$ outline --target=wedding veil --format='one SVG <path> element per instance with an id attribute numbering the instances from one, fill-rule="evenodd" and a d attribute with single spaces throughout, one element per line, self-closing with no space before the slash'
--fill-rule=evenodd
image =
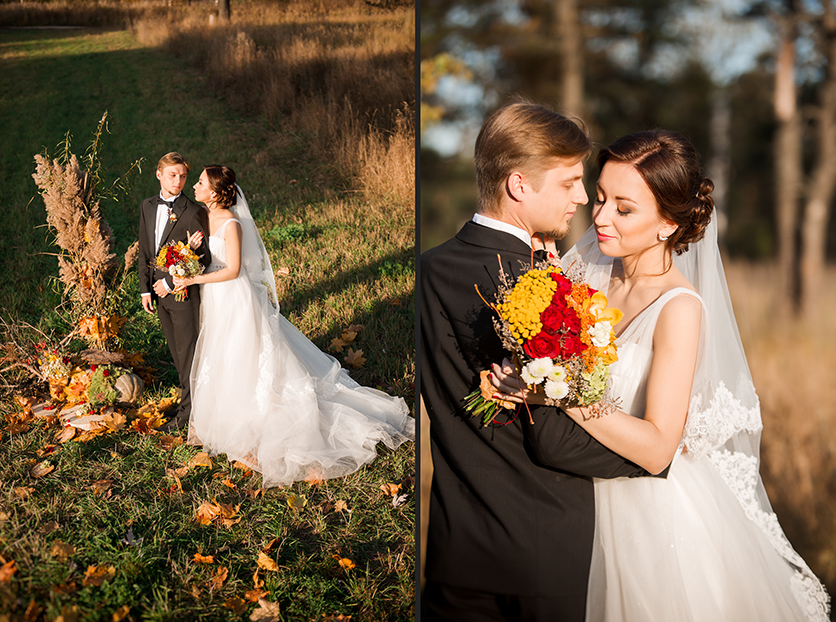
<path id="1" fill-rule="evenodd" d="M 786 538 L 771 507 L 759 473 L 759 453 L 762 424 L 760 407 L 735 319 L 718 245 L 716 218 L 712 218 L 702 240 L 691 245 L 688 251 L 674 258 L 674 264 L 697 290 L 704 304 L 700 352 L 691 393 L 689 410 L 680 448 L 693 459 L 708 459 L 714 464 L 750 519 L 763 531 L 775 549 L 794 568 L 793 589 L 807 612 L 807 619 L 828 620 L 828 595 L 822 585 Z M 589 286 L 606 292 L 614 259 L 599 252 L 595 227 L 591 227 L 563 259 L 564 270 L 584 269 Z"/>
<path id="2" fill-rule="evenodd" d="M 236 183 L 236 201 L 231 210 L 240 223 L 242 228 L 241 255 L 242 266 L 246 269 L 246 273 L 259 297 L 263 297 L 267 299 L 273 309 L 270 314 L 275 317 L 279 315 L 279 307 L 275 283 L 275 279 L 268 253 L 249 209 L 247 201 L 241 188 Z"/>

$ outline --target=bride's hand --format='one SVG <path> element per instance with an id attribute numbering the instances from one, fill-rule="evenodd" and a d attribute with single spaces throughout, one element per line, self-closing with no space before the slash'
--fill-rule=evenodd
<path id="1" fill-rule="evenodd" d="M 491 367 L 492 373 L 490 377 L 490 381 L 497 391 L 498 397 L 511 402 L 520 403 L 526 402 L 535 405 L 545 405 L 545 394 L 541 391 L 534 392 L 529 389 L 520 377 L 513 362 L 506 358 L 504 358 L 501 365 L 493 364 Z"/>
<path id="2" fill-rule="evenodd" d="M 200 246 L 203 240 L 203 232 L 198 230 L 193 235 L 187 230 L 188 244 L 192 250 L 197 250 Z"/>
<path id="3" fill-rule="evenodd" d="M 194 277 L 182 277 L 174 276 L 173 280 L 176 290 L 181 290 L 193 285 L 195 280 Z"/>

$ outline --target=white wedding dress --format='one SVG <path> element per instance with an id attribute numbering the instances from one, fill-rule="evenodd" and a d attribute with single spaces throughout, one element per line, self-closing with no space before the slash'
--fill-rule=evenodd
<path id="1" fill-rule="evenodd" d="M 264 487 L 287 485 L 297 480 L 338 478 L 355 471 L 376 458 L 376 444 L 381 441 L 393 449 L 405 441 L 414 440 L 414 422 L 403 399 L 360 385 L 352 380 L 336 359 L 322 352 L 278 312 L 272 270 L 243 196 L 239 194 L 237 207 L 232 208 L 237 218 L 228 220 L 209 240 L 212 262 L 209 272 L 226 266 L 224 232 L 234 221 L 242 224 L 242 266 L 237 279 L 201 285 L 200 329 L 192 370 L 192 406 L 188 442 L 201 445 L 212 454 L 225 453 L 230 461 L 237 460 L 262 473 Z"/>
<path id="2" fill-rule="evenodd" d="M 761 426 L 760 411 L 733 317 L 718 252 L 716 252 L 716 226 L 676 264 L 702 295 L 680 287 L 664 294 L 633 319 L 617 340 L 619 360 L 611 366 L 612 394 L 621 400 L 620 410 L 638 417 L 644 416 L 647 381 L 653 353 L 653 335 L 659 314 L 668 301 L 679 295 L 695 296 L 703 302 L 703 324 L 699 359 L 684 436 L 666 478 L 644 477 L 594 481 L 596 509 L 595 537 L 589 583 L 586 619 L 590 622 L 748 622 L 829 621 L 828 594 L 787 540 L 768 502 L 758 472 L 758 451 Z M 564 267 L 582 257 L 593 288 L 606 289 L 611 261 L 599 253 L 592 232 L 564 257 Z"/>

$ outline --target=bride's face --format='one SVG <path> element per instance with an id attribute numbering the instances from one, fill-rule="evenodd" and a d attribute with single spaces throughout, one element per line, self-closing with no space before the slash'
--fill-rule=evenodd
<path id="1" fill-rule="evenodd" d="M 194 186 L 195 196 L 195 200 L 205 204 L 210 203 L 216 200 L 216 193 L 211 188 L 209 184 L 207 175 L 205 169 L 201 174 L 197 182 Z"/>
<path id="2" fill-rule="evenodd" d="M 596 197 L 593 212 L 593 220 L 596 230 L 600 249 L 605 255 L 613 257 L 625 257 L 639 254 L 649 248 L 663 245 L 657 235 L 668 236 L 676 229 L 660 217 L 657 202 L 649 188 L 635 167 L 630 164 L 609 161 L 605 164 L 598 180 Z"/>

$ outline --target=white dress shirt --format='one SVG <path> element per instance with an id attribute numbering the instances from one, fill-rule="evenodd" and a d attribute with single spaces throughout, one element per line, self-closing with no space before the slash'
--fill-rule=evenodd
<path id="1" fill-rule="evenodd" d="M 473 222 L 487 227 L 496 230 L 502 231 L 513 235 L 522 241 L 531 248 L 531 238 L 527 231 L 513 225 L 484 215 L 479 213 L 475 213 L 472 219 Z"/>
<path id="2" fill-rule="evenodd" d="M 160 247 L 164 230 L 168 223 L 169 219 L 169 212 L 167 203 L 172 204 L 181 195 L 179 194 L 167 200 L 160 193 L 159 200 L 157 207 L 155 226 L 155 251 L 159 252 Z M 163 285 L 168 292 L 171 293 L 171 289 L 165 280 L 163 280 Z M 150 296 L 150 292 L 142 295 Z"/>

